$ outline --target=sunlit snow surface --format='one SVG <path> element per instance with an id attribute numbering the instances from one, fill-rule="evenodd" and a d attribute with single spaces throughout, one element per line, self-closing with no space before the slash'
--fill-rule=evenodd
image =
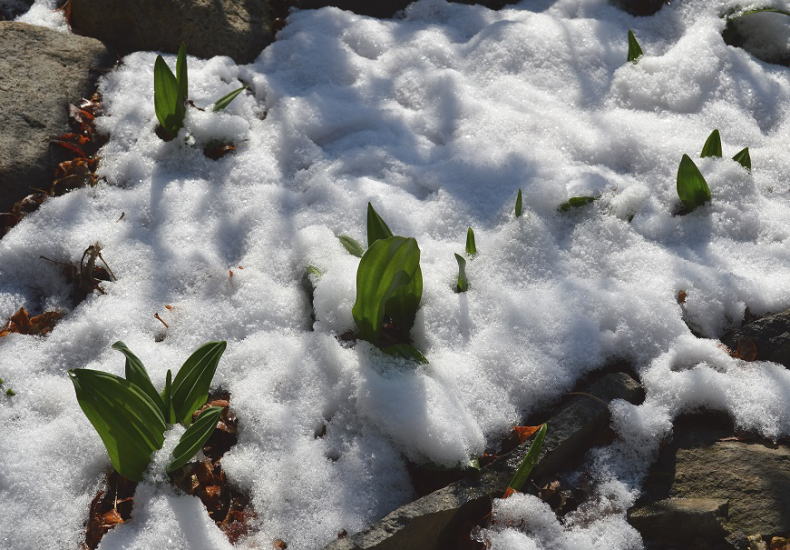
<path id="1" fill-rule="evenodd" d="M 101 442 L 77 405 L 66 369 L 84 367 L 122 373 L 123 357 L 109 347 L 120 338 L 144 360 L 157 386 L 204 340 L 229 340 L 214 383 L 229 389 L 241 426 L 240 441 L 222 461 L 231 480 L 252 493 L 260 529 L 243 547 L 267 547 L 277 537 L 295 549 L 321 548 L 341 530 L 358 531 L 412 497 L 404 459 L 463 464 L 534 409 L 557 399 L 583 375 L 618 357 L 637 366 L 649 397 L 641 407 L 615 401 L 611 408 L 619 441 L 590 453 L 587 462 L 598 485 L 594 497 L 562 524 L 546 506 L 529 495 L 495 503 L 495 514 L 511 524 L 486 533 L 498 549 L 641 548 L 640 537 L 623 518 L 676 414 L 699 407 L 727 411 L 739 426 L 771 438 L 790 434 L 790 372 L 779 365 L 732 360 L 715 340 L 692 337 L 675 295 L 687 291 L 686 317 L 711 339 L 742 319 L 746 307 L 758 314 L 790 307 L 790 155 L 790 73 L 722 43 L 720 13 L 736 2 L 678 1 L 651 17 L 637 19 L 599 0 L 526 1 L 499 12 L 436 0 L 420 0 L 400 19 L 380 21 L 333 9 L 294 13 L 277 40 L 252 65 L 236 66 L 229 58 L 189 59 L 190 97 L 203 108 L 246 81 L 253 87 L 221 114 L 190 109 L 185 132 L 168 144 L 156 137 L 152 95 L 154 53 L 133 53 L 100 81 L 107 114 L 97 124 L 112 137 L 101 153 L 100 173 L 108 182 L 48 201 L 0 241 L 0 319 L 23 305 L 34 312 L 61 307 L 69 313 L 46 338 L 12 335 L 0 341 L 0 374 L 18 395 L 0 399 L 0 546 L 14 550 L 75 548 L 91 501 L 109 464 Z M 357 259 L 344 250 L 334 235 L 347 233 L 364 242 L 366 202 L 371 201 L 395 233 L 418 238 L 426 291 L 412 336 L 431 364 L 417 368 L 385 358 L 363 341 L 348 349 L 335 337 L 351 329 Z M 107 534 L 101 549 L 228 548 L 196 499 L 179 495 L 153 479 L 139 487 L 132 521 Z M 74 261 L 96 240 L 118 279 L 74 309 L 58 270 L 38 256 Z M 683 152 L 693 156 L 712 188 L 713 203 L 686 216 L 676 216 L 675 174 Z M 467 225 L 475 228 L 479 256 L 467 265 L 472 290 L 460 295 L 452 290 Z M 308 264 L 324 271 L 315 291 L 316 323 L 311 331 L 308 301 L 300 283 Z M 214 139 L 235 141 L 239 150 L 217 161 L 202 156 L 202 146 Z M 725 159 L 697 158 L 712 128 L 721 130 Z M 563 215 L 556 207 L 572 195 L 601 194 L 595 204 Z M 637 65 L 625 64 L 627 29 L 634 29 L 646 54 Z M 749 145 L 754 171 L 752 176 L 729 157 Z M 517 190 L 524 189 L 525 216 L 514 220 L 512 210 Z M 314 437 L 326 422 L 326 437 Z"/>

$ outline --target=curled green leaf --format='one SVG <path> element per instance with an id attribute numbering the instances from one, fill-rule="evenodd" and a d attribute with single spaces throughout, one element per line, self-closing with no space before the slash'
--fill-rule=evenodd
<path id="1" fill-rule="evenodd" d="M 121 341 L 117 341 L 111 347 L 115 350 L 120 351 L 125 357 L 125 378 L 136 385 L 142 390 L 157 404 L 164 415 L 167 416 L 167 411 L 159 394 L 152 383 L 146 370 L 141 360 Z"/>
<path id="2" fill-rule="evenodd" d="M 476 245 L 475 240 L 475 235 L 473 230 L 470 226 L 467 231 L 466 240 L 465 250 L 467 255 L 472 256 L 476 255 L 477 253 Z"/>
<path id="3" fill-rule="evenodd" d="M 458 293 L 465 292 L 469 289 L 469 285 L 465 270 L 466 265 L 466 261 L 463 257 L 458 254 L 454 254 L 456 260 L 458 264 L 458 274 L 456 286 L 455 291 Z"/>

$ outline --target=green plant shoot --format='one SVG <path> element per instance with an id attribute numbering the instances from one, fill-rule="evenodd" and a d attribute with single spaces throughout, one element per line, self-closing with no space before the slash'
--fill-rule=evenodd
<path id="1" fill-rule="evenodd" d="M 643 51 L 640 45 L 637 40 L 635 35 L 632 30 L 628 30 L 628 48 L 627 61 L 633 63 L 637 63 L 639 58 L 643 56 Z"/>
<path id="2" fill-rule="evenodd" d="M 521 491 L 524 485 L 528 479 L 540 455 L 543 445 L 547 430 L 547 424 L 544 423 L 538 431 L 528 451 L 516 472 L 508 485 L 507 495 L 510 491 Z"/>
<path id="3" fill-rule="evenodd" d="M 340 235 L 338 238 L 340 242 L 347 251 L 351 254 L 357 257 L 361 258 L 364 253 L 364 249 L 360 243 L 351 237 L 347 235 Z"/>
<path id="4" fill-rule="evenodd" d="M 567 201 L 559 206 L 558 210 L 562 212 L 566 212 L 573 208 L 578 208 L 594 202 L 598 198 L 590 196 L 580 196 L 576 197 L 572 197 Z"/>
<path id="5" fill-rule="evenodd" d="M 422 295 L 422 275 L 419 263 L 420 251 L 415 239 L 395 236 L 375 240 L 362 257 L 359 264 L 356 280 L 356 300 L 352 310 L 352 314 L 358 329 L 358 336 L 384 349 L 387 345 L 407 342 Z M 386 337 L 384 333 L 385 323 L 389 326 Z"/>
<path id="6" fill-rule="evenodd" d="M 748 146 L 737 153 L 731 158 L 743 166 L 747 171 L 751 172 L 751 161 Z"/>
<path id="7" fill-rule="evenodd" d="M 176 71 L 175 76 L 161 56 L 157 56 L 154 67 L 154 97 L 155 111 L 161 127 L 163 135 L 167 140 L 172 140 L 183 126 L 186 110 L 186 104 L 188 93 L 188 83 L 186 53 L 186 46 L 182 44 L 177 54 Z"/>
<path id="8" fill-rule="evenodd" d="M 710 157 L 715 157 L 722 158 L 722 148 L 720 136 L 718 129 L 714 129 L 709 136 L 706 141 L 700 154 L 701 158 Z"/>
<path id="9" fill-rule="evenodd" d="M 458 274 L 456 286 L 455 291 L 458 293 L 465 292 L 469 289 L 469 285 L 465 270 L 466 265 L 466 261 L 463 257 L 458 254 L 454 254 L 456 260 L 458 264 Z"/>
<path id="10" fill-rule="evenodd" d="M 474 231 L 470 226 L 467 231 L 465 249 L 467 255 L 472 256 L 477 254 Z"/>
<path id="11" fill-rule="evenodd" d="M 711 193 L 707 183 L 696 165 L 688 155 L 684 154 L 679 165 L 677 176 L 677 193 L 685 208 L 689 212 L 712 199 Z"/>
<path id="12" fill-rule="evenodd" d="M 227 94 L 218 100 L 213 104 L 212 111 L 216 112 L 224 109 L 240 94 L 248 88 L 246 85 L 245 85 Z"/>
<path id="13" fill-rule="evenodd" d="M 516 218 L 521 217 L 523 213 L 522 192 L 523 190 L 519 189 L 516 199 L 515 206 L 514 210 Z"/>
<path id="14" fill-rule="evenodd" d="M 367 232 L 368 248 L 377 240 L 394 236 L 387 225 L 375 210 L 369 201 L 367 212 Z"/>
<path id="15" fill-rule="evenodd" d="M 161 396 L 155 390 L 141 361 L 120 341 L 112 346 L 126 356 L 125 378 L 104 372 L 86 369 L 75 369 L 68 371 L 79 405 L 103 441 L 113 467 L 120 475 L 140 482 L 154 452 L 162 447 L 167 426 L 179 421 L 188 427 L 176 448 L 180 453 L 173 459 L 183 465 L 201 448 L 213 431 L 214 422 L 210 431 L 205 426 L 210 420 L 203 420 L 205 414 L 211 410 L 204 411 L 195 423 L 199 428 L 192 428 L 192 415 L 207 399 L 207 391 L 220 357 L 226 346 L 226 342 L 210 342 L 200 347 L 186 361 L 172 382 L 171 371 L 167 372 L 166 386 Z M 193 450 L 192 455 L 186 456 L 185 449 Z"/>

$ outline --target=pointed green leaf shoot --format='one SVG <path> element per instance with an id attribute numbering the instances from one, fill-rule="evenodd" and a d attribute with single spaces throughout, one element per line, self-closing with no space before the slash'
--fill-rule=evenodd
<path id="1" fill-rule="evenodd" d="M 751 172 L 751 161 L 748 146 L 737 153 L 733 156 L 733 160 L 734 160 L 740 164 L 750 172 Z"/>
<path id="2" fill-rule="evenodd" d="M 396 344 L 381 348 L 381 351 L 389 355 L 414 361 L 421 364 L 428 364 L 429 362 L 425 356 L 416 348 L 409 344 Z"/>
<path id="3" fill-rule="evenodd" d="M 108 373 L 85 369 L 76 369 L 67 371 L 74 386 L 79 405 L 102 439 L 113 467 L 121 475 L 131 480 L 141 481 L 153 452 L 161 448 L 164 440 L 165 422 L 159 406 L 147 394 L 131 381 Z"/>
<path id="4" fill-rule="evenodd" d="M 544 423 L 538 431 L 528 451 L 507 487 L 516 491 L 521 491 L 524 485 L 528 479 L 540 455 L 547 430 L 547 424 Z"/>
<path id="5" fill-rule="evenodd" d="M 643 52 L 641 47 L 636 38 L 632 30 L 628 30 L 628 50 L 627 61 L 633 63 L 637 63 L 638 59 L 643 56 Z"/>
<path id="6" fill-rule="evenodd" d="M 186 111 L 186 102 L 188 98 L 188 78 L 186 52 L 186 46 L 183 42 L 179 48 L 177 55 L 176 68 L 176 79 L 178 88 L 178 92 L 176 106 L 176 117 L 179 122 L 179 129 L 182 126 Z"/>
<path id="7" fill-rule="evenodd" d="M 456 260 L 458 264 L 458 273 L 457 282 L 455 290 L 458 293 L 465 292 L 469 289 L 469 285 L 465 271 L 466 261 L 463 257 L 458 254 L 454 254 Z"/>
<path id="8" fill-rule="evenodd" d="M 470 226 L 467 231 L 465 250 L 467 255 L 472 256 L 477 254 L 474 231 Z"/>
<path id="9" fill-rule="evenodd" d="M 523 190 L 519 189 L 516 199 L 515 206 L 514 210 L 516 218 L 521 217 L 523 213 L 522 192 Z"/>
<path id="10" fill-rule="evenodd" d="M 558 210 L 562 212 L 566 212 L 573 208 L 578 208 L 586 205 L 591 203 L 597 199 L 596 197 L 588 196 L 580 196 L 576 197 L 572 197 L 567 201 L 559 206 Z"/>
<path id="11" fill-rule="evenodd" d="M 247 85 L 245 85 L 227 94 L 220 99 L 215 102 L 212 108 L 212 111 L 216 112 L 224 109 L 240 94 L 247 89 Z"/>
<path id="12" fill-rule="evenodd" d="M 338 238 L 340 242 L 343 246 L 350 254 L 355 256 L 361 258 L 364 253 L 364 249 L 360 243 L 351 237 L 347 235 L 340 235 Z"/>
<path id="13" fill-rule="evenodd" d="M 176 420 L 186 426 L 192 423 L 192 413 L 206 402 L 210 385 L 220 359 L 226 347 L 226 341 L 206 343 L 199 348 L 189 357 L 178 371 L 172 384 L 172 405 L 175 412 Z"/>
<path id="14" fill-rule="evenodd" d="M 368 248 L 377 240 L 394 236 L 387 225 L 375 210 L 370 202 L 368 203 L 367 218 L 367 230 Z"/>
<path id="15" fill-rule="evenodd" d="M 167 472 L 170 473 L 180 468 L 189 462 L 203 447 L 206 442 L 214 432 L 223 409 L 222 407 L 210 407 L 201 413 L 197 420 L 189 426 L 180 439 L 172 454 L 172 459 L 167 468 Z"/>
<path id="16" fill-rule="evenodd" d="M 684 154 L 679 165 L 677 176 L 677 192 L 679 197 L 687 211 L 691 211 L 708 201 L 712 199 L 711 193 L 707 183 L 696 165 L 688 155 Z"/>
<path id="17" fill-rule="evenodd" d="M 162 395 L 162 399 L 164 407 L 163 411 L 166 422 L 169 425 L 175 424 L 177 421 L 173 405 L 172 394 L 172 373 L 169 368 L 166 375 L 166 382 L 165 389 Z"/>
<path id="18" fill-rule="evenodd" d="M 722 158 L 722 148 L 720 136 L 718 129 L 714 129 L 709 136 L 706 141 L 700 154 L 701 158 L 710 157 L 715 157 Z"/>
<path id="19" fill-rule="evenodd" d="M 420 251 L 415 239 L 395 236 L 375 240 L 362 257 L 359 264 L 356 280 L 356 299 L 352 312 L 360 337 L 380 347 L 383 327 L 385 320 L 391 322 L 401 337 L 407 340 L 422 296 L 422 273 L 419 265 Z"/>
<path id="20" fill-rule="evenodd" d="M 126 379 L 136 385 L 150 397 L 155 402 L 166 418 L 167 411 L 162 399 L 152 383 L 146 370 L 140 359 L 121 341 L 117 341 L 110 347 L 123 353 L 126 358 L 124 375 Z"/>
<path id="21" fill-rule="evenodd" d="M 157 117 L 161 126 L 167 130 L 171 128 L 175 125 L 176 107 L 178 95 L 178 84 L 176 78 L 161 56 L 157 56 L 154 67 L 154 97 L 155 109 Z"/>
<path id="22" fill-rule="evenodd" d="M 177 55 L 176 70 L 176 75 L 174 75 L 162 57 L 157 55 L 154 67 L 154 95 L 155 111 L 161 127 L 168 139 L 172 139 L 182 127 L 186 112 L 186 104 L 188 93 L 188 82 L 186 52 L 186 46 L 182 44 Z"/>

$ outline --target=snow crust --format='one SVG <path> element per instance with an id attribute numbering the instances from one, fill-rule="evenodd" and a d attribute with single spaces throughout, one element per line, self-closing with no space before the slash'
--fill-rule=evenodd
<path id="1" fill-rule="evenodd" d="M 18 395 L 0 398 L 0 547 L 24 550 L 76 548 L 90 502 L 109 463 L 100 441 L 76 403 L 66 369 L 84 367 L 122 374 L 123 358 L 109 347 L 120 338 L 144 361 L 156 386 L 202 342 L 229 340 L 214 383 L 229 390 L 241 427 L 239 444 L 222 460 L 229 479 L 251 492 L 260 528 L 241 548 L 265 547 L 278 537 L 294 549 L 322 548 L 342 529 L 357 532 L 412 497 L 405 459 L 451 466 L 465 463 L 535 409 L 559 399 L 579 378 L 616 358 L 633 362 L 648 393 L 643 405 L 612 404 L 617 441 L 588 455 L 596 495 L 571 517 L 559 519 L 533 496 L 517 496 L 495 503 L 496 524 L 487 534 L 495 549 L 642 548 L 641 539 L 624 520 L 644 474 L 677 414 L 703 407 L 728 412 L 739 426 L 770 438 L 790 435 L 790 373 L 780 365 L 734 360 L 713 340 L 742 319 L 746 308 L 757 314 L 790 308 L 789 191 L 790 82 L 787 69 L 761 62 L 721 41 L 722 13 L 738 2 L 674 2 L 652 17 L 634 18 L 600 0 L 524 1 L 499 12 L 437 0 L 420 0 L 399 19 L 379 21 L 332 8 L 293 13 L 278 39 L 251 65 L 237 66 L 229 58 L 189 59 L 190 99 L 203 108 L 244 82 L 252 87 L 221 114 L 190 109 L 185 130 L 168 144 L 156 137 L 152 95 L 154 53 L 133 53 L 100 81 L 106 112 L 97 124 L 112 137 L 101 153 L 102 184 L 48 201 L 0 241 L 0 319 L 23 305 L 34 313 L 59 308 L 69 313 L 46 338 L 14 335 L 0 340 L 0 374 Z M 370 200 L 395 233 L 415 237 L 421 247 L 425 291 L 412 336 L 431 364 L 419 368 L 384 356 L 363 341 L 350 348 L 335 337 L 351 329 L 357 259 L 347 254 L 335 237 L 345 232 L 364 242 L 365 206 Z M 138 487 L 133 521 L 110 532 L 100 548 L 229 548 L 198 503 L 152 478 Z M 75 307 L 56 268 L 38 257 L 75 261 L 96 240 L 118 279 Z M 693 156 L 711 187 L 714 202 L 686 216 L 676 216 L 675 173 L 683 152 Z M 471 291 L 457 295 L 452 288 L 467 226 L 475 228 L 479 256 L 466 264 Z M 324 271 L 316 284 L 314 325 L 301 281 L 308 264 Z M 724 159 L 697 158 L 712 128 L 722 131 Z M 625 62 L 627 29 L 634 30 L 646 54 L 636 66 Z M 200 150 L 212 141 L 233 141 L 236 152 L 213 162 Z M 599 195 L 590 206 L 560 214 L 556 207 L 573 195 Z M 749 145 L 754 169 L 751 175 L 729 157 Z M 517 189 L 524 189 L 524 217 L 512 218 Z M 704 337 L 693 337 L 683 317 Z"/>
<path id="2" fill-rule="evenodd" d="M 28 10 L 14 20 L 38 26 L 46 27 L 63 32 L 69 32 L 69 25 L 62 10 L 57 9 L 58 0 L 35 0 Z"/>

